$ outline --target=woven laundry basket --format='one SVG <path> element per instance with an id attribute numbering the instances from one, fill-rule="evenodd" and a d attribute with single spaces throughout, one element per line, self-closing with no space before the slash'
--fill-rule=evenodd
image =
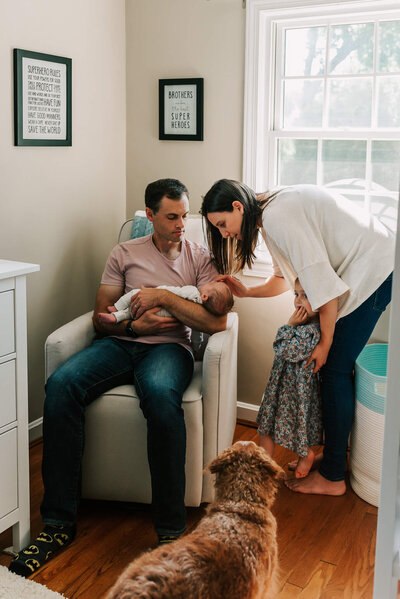
<path id="1" fill-rule="evenodd" d="M 370 344 L 365 347 L 357 359 L 355 367 L 355 392 L 356 398 L 355 415 L 351 438 L 350 462 L 351 466 L 350 483 L 356 494 L 367 502 L 375 506 L 379 504 L 380 481 L 383 445 L 384 415 L 386 399 L 387 363 L 388 344 Z"/>

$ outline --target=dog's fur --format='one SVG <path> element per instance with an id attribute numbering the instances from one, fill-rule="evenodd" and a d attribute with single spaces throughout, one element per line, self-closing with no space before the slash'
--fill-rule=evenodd
<path id="1" fill-rule="evenodd" d="M 212 461 L 208 468 L 216 477 L 215 485 L 216 495 L 215 501 L 207 507 L 207 513 L 193 532 L 168 545 L 160 547 L 139 557 L 127 567 L 109 593 L 106 599 L 266 599 L 275 596 L 277 572 L 276 521 L 270 510 L 276 496 L 279 479 L 283 477 L 283 471 L 262 449 L 251 442 L 237 442 Z"/>

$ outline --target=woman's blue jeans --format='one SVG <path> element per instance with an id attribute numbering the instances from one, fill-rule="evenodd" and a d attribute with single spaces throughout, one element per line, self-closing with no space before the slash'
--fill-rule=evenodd
<path id="1" fill-rule="evenodd" d="M 77 510 L 80 498 L 81 464 L 84 446 L 84 430 L 85 408 L 105 391 L 122 384 L 133 383 L 140 399 L 140 405 L 147 422 L 147 445 L 152 485 L 152 499 L 154 526 L 158 534 L 180 533 L 186 528 L 186 515 L 184 507 L 186 434 L 182 404 L 182 396 L 192 377 L 193 371 L 193 358 L 189 351 L 178 344 L 146 344 L 108 337 L 94 341 L 91 346 L 73 356 L 50 376 L 47 382 L 43 426 L 43 461 L 42 470 L 45 493 L 41 509 L 44 524 L 73 525 L 76 521 Z"/>
<path id="2" fill-rule="evenodd" d="M 337 321 L 332 345 L 326 363 L 321 370 L 321 388 L 323 421 L 325 432 L 325 444 L 323 456 L 319 471 L 322 476 L 332 481 L 340 481 L 344 479 L 346 456 L 349 434 L 353 423 L 355 402 L 354 383 L 354 367 L 356 359 L 366 344 L 380 316 L 390 301 L 391 297 L 392 275 L 390 275 L 372 295 L 353 312 Z"/>

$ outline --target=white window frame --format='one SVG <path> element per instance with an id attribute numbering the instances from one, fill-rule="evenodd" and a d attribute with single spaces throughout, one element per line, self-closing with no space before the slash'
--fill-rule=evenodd
<path id="1" fill-rule="evenodd" d="M 345 22 L 356 22 L 360 19 L 375 17 L 390 12 L 393 18 L 400 18 L 400 9 L 399 0 L 316 0 L 247 0 L 246 13 L 246 39 L 244 117 L 243 180 L 250 187 L 258 192 L 265 191 L 274 179 L 274 172 L 277 167 L 275 145 L 278 137 L 284 137 L 289 134 L 282 130 L 275 130 L 275 87 L 274 78 L 278 68 L 276 48 L 277 36 L 281 35 L 282 24 L 292 20 L 294 25 L 324 22 L 340 17 Z M 256 262 L 251 270 L 245 269 L 244 274 L 251 276 L 269 276 L 272 272 L 272 265 L 259 255 Z M 350 133 L 334 131 L 334 138 L 366 139 L 365 130 L 361 132 L 354 129 Z M 327 128 L 310 130 L 309 134 L 303 136 L 303 130 L 298 137 L 326 138 Z M 383 136 L 375 129 L 371 129 L 366 151 L 371 152 L 371 139 L 387 138 L 388 131 Z M 395 129 L 396 135 L 393 139 L 398 139 L 399 130 Z M 265 135 L 265 131 L 271 131 L 271 135 Z"/>

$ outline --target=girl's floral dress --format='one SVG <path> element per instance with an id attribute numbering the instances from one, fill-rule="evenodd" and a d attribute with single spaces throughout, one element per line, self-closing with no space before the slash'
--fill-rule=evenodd
<path id="1" fill-rule="evenodd" d="M 275 443 L 293 451 L 301 457 L 306 457 L 309 446 L 320 444 L 322 439 L 322 424 L 319 373 L 313 374 L 313 363 L 305 369 L 305 363 L 320 339 L 320 328 L 318 323 L 309 323 L 304 325 L 295 326 L 285 325 L 279 328 L 273 345 L 275 353 L 275 358 L 257 418 L 258 432 L 263 435 L 270 435 Z"/>

